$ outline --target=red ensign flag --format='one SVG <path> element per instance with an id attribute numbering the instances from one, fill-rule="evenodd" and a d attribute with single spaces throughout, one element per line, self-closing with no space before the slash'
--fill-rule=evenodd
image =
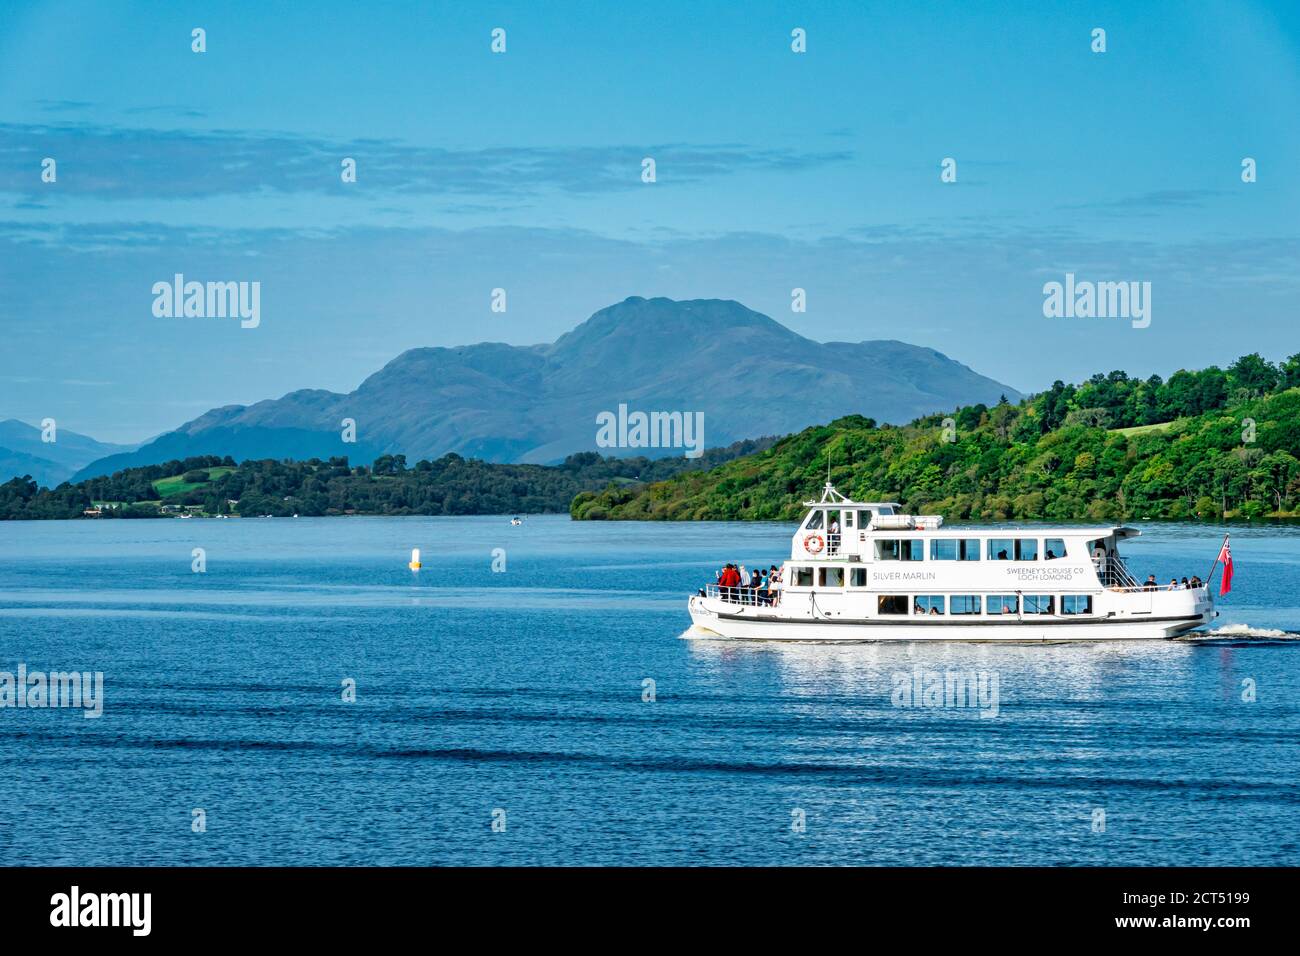
<path id="1" fill-rule="evenodd" d="M 1223 563 L 1223 569 L 1220 590 L 1220 597 L 1231 590 L 1231 584 L 1233 573 L 1233 565 L 1229 542 L 1226 536 L 1217 560 Z"/>

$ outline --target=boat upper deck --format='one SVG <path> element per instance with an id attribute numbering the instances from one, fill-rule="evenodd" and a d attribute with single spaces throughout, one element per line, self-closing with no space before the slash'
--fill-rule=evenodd
<path id="1" fill-rule="evenodd" d="M 1121 525 L 1056 527 L 1041 525 L 1026 526 L 1010 524 L 944 527 L 942 516 L 906 514 L 896 501 L 855 501 L 839 493 L 827 482 L 821 500 L 804 502 L 808 510 L 792 540 L 791 560 L 842 560 L 870 562 L 880 560 L 996 560 L 1018 562 L 1071 559 L 1086 561 L 1118 560 L 1118 541 L 1141 534 L 1138 529 Z"/>

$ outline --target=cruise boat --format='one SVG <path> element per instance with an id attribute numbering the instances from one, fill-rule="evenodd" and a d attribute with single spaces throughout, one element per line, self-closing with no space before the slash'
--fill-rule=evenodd
<path id="1" fill-rule="evenodd" d="M 790 559 L 783 562 L 779 592 L 769 601 L 752 589 L 708 585 L 688 600 L 693 626 L 687 636 L 810 641 L 952 640 L 1033 642 L 1168 639 L 1209 623 L 1216 614 L 1207 585 L 1181 590 L 1145 587 L 1132 577 L 1119 550 L 1120 543 L 1142 532 L 1128 527 L 943 528 L 942 517 L 903 514 L 897 502 L 852 502 L 827 483 L 820 500 L 804 502 L 809 511 L 793 536 Z"/>

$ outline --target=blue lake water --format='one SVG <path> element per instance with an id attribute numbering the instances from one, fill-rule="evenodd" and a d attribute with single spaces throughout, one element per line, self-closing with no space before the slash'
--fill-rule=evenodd
<path id="1" fill-rule="evenodd" d="M 1237 578 L 1211 634 L 1193 641 L 1042 646 L 785 645 L 683 640 L 686 596 L 724 560 L 771 564 L 789 553 L 789 525 L 585 523 L 538 516 L 515 528 L 502 517 L 0 522 L 0 669 L 103 671 L 104 716 L 86 720 L 78 710 L 0 708 L 0 855 L 9 864 L 869 864 L 1300 865 L 1300 532 L 1274 529 L 1233 531 Z M 994 672 L 999 680 L 999 712 L 894 707 L 892 675 L 916 669 Z M 1135 574 L 1205 576 L 1222 537 L 1214 528 L 1143 524 L 1145 536 L 1125 546 Z M 207 572 L 191 571 L 192 548 L 206 550 Z M 423 549 L 424 570 L 406 568 L 411 547 Z M 505 549 L 506 571 L 492 571 L 492 549 Z M 192 832 L 193 809 L 205 811 L 206 832 Z M 341 699 L 345 680 L 356 681 L 356 702 Z M 642 701 L 645 679 L 654 680 L 655 700 Z M 505 830 L 493 831 L 494 811 L 504 811 Z"/>

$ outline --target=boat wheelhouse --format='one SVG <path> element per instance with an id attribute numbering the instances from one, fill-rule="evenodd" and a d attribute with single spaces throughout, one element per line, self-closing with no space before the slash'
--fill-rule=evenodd
<path id="1" fill-rule="evenodd" d="M 809 511 L 792 538 L 791 557 L 783 563 L 779 589 L 766 594 L 751 588 L 709 585 L 690 598 L 689 607 L 696 635 L 779 640 L 960 640 L 1020 642 L 1172 638 L 1209 622 L 1215 614 L 1208 586 L 1172 590 L 1140 584 L 1128 571 L 1119 543 L 1142 533 L 1130 527 L 944 527 L 941 516 L 905 514 L 896 502 L 855 502 L 838 493 L 828 482 L 819 501 L 804 502 Z"/>

